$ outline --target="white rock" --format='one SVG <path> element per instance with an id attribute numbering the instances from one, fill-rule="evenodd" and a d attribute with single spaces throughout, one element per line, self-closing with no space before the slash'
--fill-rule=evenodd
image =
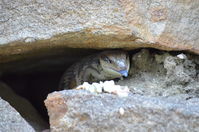
<path id="1" fill-rule="evenodd" d="M 182 54 L 178 54 L 177 57 L 180 59 L 187 59 L 187 56 L 185 54 L 181 53 Z"/>
<path id="2" fill-rule="evenodd" d="M 123 108 L 121 106 L 119 110 L 120 115 L 124 115 L 124 111 L 125 112 Z"/>
<path id="3" fill-rule="evenodd" d="M 125 86 L 115 85 L 114 81 L 112 79 L 111 81 L 107 81 L 103 82 L 101 81 L 98 83 L 95 82 L 91 84 L 87 83 L 89 82 L 84 82 L 83 85 L 78 86 L 76 89 L 84 89 L 93 93 L 102 93 L 104 90 L 104 92 L 114 94 L 119 96 L 120 97 L 127 97 L 129 92 L 129 90 L 127 86 Z"/>
<path id="4" fill-rule="evenodd" d="M 99 83 L 92 83 L 92 85 L 94 88 L 96 93 L 102 93 L 102 90 L 103 86 Z"/>

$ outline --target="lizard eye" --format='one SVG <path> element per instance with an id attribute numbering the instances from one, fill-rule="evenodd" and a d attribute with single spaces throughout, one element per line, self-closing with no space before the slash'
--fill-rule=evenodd
<path id="1" fill-rule="evenodd" d="M 109 63 L 111 63 L 111 61 L 108 57 L 104 57 L 103 60 Z"/>

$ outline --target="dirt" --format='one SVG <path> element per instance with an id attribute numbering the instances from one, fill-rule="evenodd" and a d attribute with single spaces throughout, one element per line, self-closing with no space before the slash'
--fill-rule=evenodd
<path id="1" fill-rule="evenodd" d="M 132 54 L 131 60 L 131 64 L 130 73 L 129 77 L 124 79 L 117 82 L 117 84 L 125 86 L 126 84 L 133 93 L 148 96 L 155 96 L 172 97 L 176 97 L 182 99 L 187 99 L 199 97 L 199 56 L 186 53 L 172 52 L 166 52 L 160 51 L 156 52 L 145 49 L 140 50 L 142 51 Z"/>

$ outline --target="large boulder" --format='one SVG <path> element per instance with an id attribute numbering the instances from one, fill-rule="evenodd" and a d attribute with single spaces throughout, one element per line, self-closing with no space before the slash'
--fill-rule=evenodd
<path id="1" fill-rule="evenodd" d="M 187 100 L 179 100 L 175 98 L 149 97 L 133 94 L 129 94 L 129 96 L 121 98 L 115 95 L 109 94 L 94 94 L 86 91 L 78 90 L 66 90 L 64 91 L 51 93 L 45 101 L 48 111 L 50 118 L 51 132 L 66 132 L 70 131 L 87 132 L 95 132 L 93 131 L 102 132 L 133 132 L 162 131 L 174 132 L 178 131 L 183 132 L 199 131 L 199 100 L 198 98 Z"/>
<path id="2" fill-rule="evenodd" d="M 76 1 L 72 0 L 65 0 L 59 1 L 51 0 L 47 1 L 21 0 L 11 0 L 0 3 L 0 12 L 1 16 L 0 23 L 0 62 L 3 63 L 21 58 L 40 55 L 53 54 L 57 53 L 58 51 L 68 47 L 75 48 L 122 48 L 131 49 L 141 47 L 149 47 L 167 50 L 187 50 L 192 52 L 199 53 L 199 10 L 199 0 L 188 1 L 190 0 L 183 1 L 175 0 L 170 1 L 152 0 L 146 0 L 142 1 L 138 0 L 109 0 L 105 1 L 93 0 L 80 0 Z"/>
<path id="3" fill-rule="evenodd" d="M 0 98 L 0 131 L 3 132 L 35 132 L 35 131 L 21 116 L 13 107 L 9 105 L 9 103 Z"/>
<path id="4" fill-rule="evenodd" d="M 39 114 L 38 112 L 28 100 L 16 94 L 8 85 L 1 81 L 0 82 L 0 97 L 8 102 L 9 102 L 10 105 L 15 108 L 25 120 L 37 131 L 41 131 L 47 128 L 48 128 L 48 126 L 47 121 L 46 123 Z M 8 125 L 10 124 L 5 124 Z M 8 109 L 9 111 L 9 108 Z M 13 120 L 14 122 L 14 119 Z"/>

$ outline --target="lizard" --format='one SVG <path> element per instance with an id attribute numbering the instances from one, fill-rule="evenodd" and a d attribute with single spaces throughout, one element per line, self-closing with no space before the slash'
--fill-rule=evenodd
<path id="1" fill-rule="evenodd" d="M 86 57 L 74 64 L 65 71 L 61 79 L 59 86 L 59 90 L 68 89 L 73 89 L 84 82 L 89 82 L 89 83 L 102 81 L 105 80 L 109 80 L 118 78 L 127 77 L 128 75 L 130 64 L 129 56 L 127 52 L 120 50 L 113 50 L 109 51 L 104 51 L 100 53 Z"/>

